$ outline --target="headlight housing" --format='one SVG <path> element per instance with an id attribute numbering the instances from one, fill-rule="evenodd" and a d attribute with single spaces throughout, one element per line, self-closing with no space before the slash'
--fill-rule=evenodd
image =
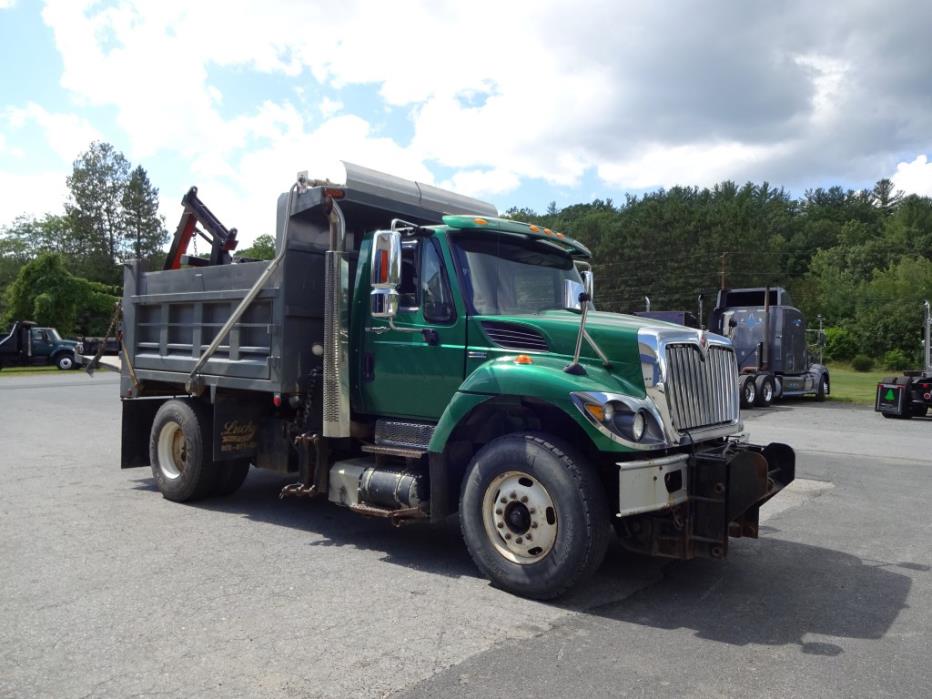
<path id="1" fill-rule="evenodd" d="M 614 441 L 636 449 L 646 450 L 662 448 L 668 445 L 660 416 L 651 401 L 618 394 L 595 392 L 576 392 L 571 394 L 573 402 L 583 415 L 601 432 Z"/>

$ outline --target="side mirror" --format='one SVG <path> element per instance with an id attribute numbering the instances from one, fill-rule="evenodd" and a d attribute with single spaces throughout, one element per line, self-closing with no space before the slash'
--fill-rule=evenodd
<path id="1" fill-rule="evenodd" d="M 399 295 L 396 289 L 401 280 L 401 235 L 396 231 L 383 230 L 374 232 L 373 238 L 370 277 L 373 289 L 370 295 L 370 309 L 372 318 L 395 318 L 399 305 Z"/>
<path id="2" fill-rule="evenodd" d="M 382 230 L 374 233 L 373 239 L 371 265 L 371 284 L 374 289 L 394 289 L 399 285 L 401 277 L 401 236 L 397 231 Z"/>

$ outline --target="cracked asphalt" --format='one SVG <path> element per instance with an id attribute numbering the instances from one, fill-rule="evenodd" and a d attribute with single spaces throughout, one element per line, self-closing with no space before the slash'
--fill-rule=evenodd
<path id="1" fill-rule="evenodd" d="M 382 521 L 364 519 L 327 503 L 276 499 L 285 478 L 255 471 L 235 496 L 189 506 L 168 503 L 155 490 L 148 469 L 119 470 L 120 411 L 115 377 L 77 373 L 0 378 L 0 695 L 69 697 L 146 695 L 195 696 L 593 696 L 918 696 L 932 693 L 928 648 L 932 646 L 932 454 L 932 420 L 888 421 L 866 409 L 803 402 L 747 413 L 746 426 L 753 441 L 786 441 L 798 449 L 798 482 L 763 509 L 762 539 L 733 541 L 729 561 L 666 562 L 633 557 L 614 547 L 596 578 L 557 604 L 530 602 L 499 592 L 478 576 L 461 542 L 457 524 L 392 528 Z"/>

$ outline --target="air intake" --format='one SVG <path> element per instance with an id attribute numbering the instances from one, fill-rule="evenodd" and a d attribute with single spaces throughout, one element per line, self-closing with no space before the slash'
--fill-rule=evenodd
<path id="1" fill-rule="evenodd" d="M 509 323 L 490 321 L 483 321 L 481 325 L 488 339 L 497 346 L 508 349 L 536 351 L 549 351 L 549 345 L 547 341 L 539 331 L 533 327 Z"/>

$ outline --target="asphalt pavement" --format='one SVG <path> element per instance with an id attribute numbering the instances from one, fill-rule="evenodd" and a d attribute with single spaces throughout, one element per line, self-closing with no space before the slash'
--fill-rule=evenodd
<path id="1" fill-rule="evenodd" d="M 728 561 L 666 562 L 630 556 L 614 546 L 597 577 L 557 604 L 530 602 L 496 590 L 477 574 L 460 540 L 457 523 L 392 528 L 383 521 L 365 519 L 326 503 L 276 499 L 285 478 L 253 470 L 240 492 L 226 499 L 181 506 L 160 498 L 147 469 L 119 470 L 120 409 L 115 376 L 76 373 L 0 378 L 0 695 L 7 696 L 472 696 L 792 696 L 929 696 L 932 680 L 928 649 L 932 644 L 932 525 L 930 521 L 932 420 L 890 421 L 862 408 L 801 402 L 747 414 L 746 426 L 753 441 L 786 441 L 798 449 L 798 482 L 764 508 L 760 540 L 734 540 Z"/>

